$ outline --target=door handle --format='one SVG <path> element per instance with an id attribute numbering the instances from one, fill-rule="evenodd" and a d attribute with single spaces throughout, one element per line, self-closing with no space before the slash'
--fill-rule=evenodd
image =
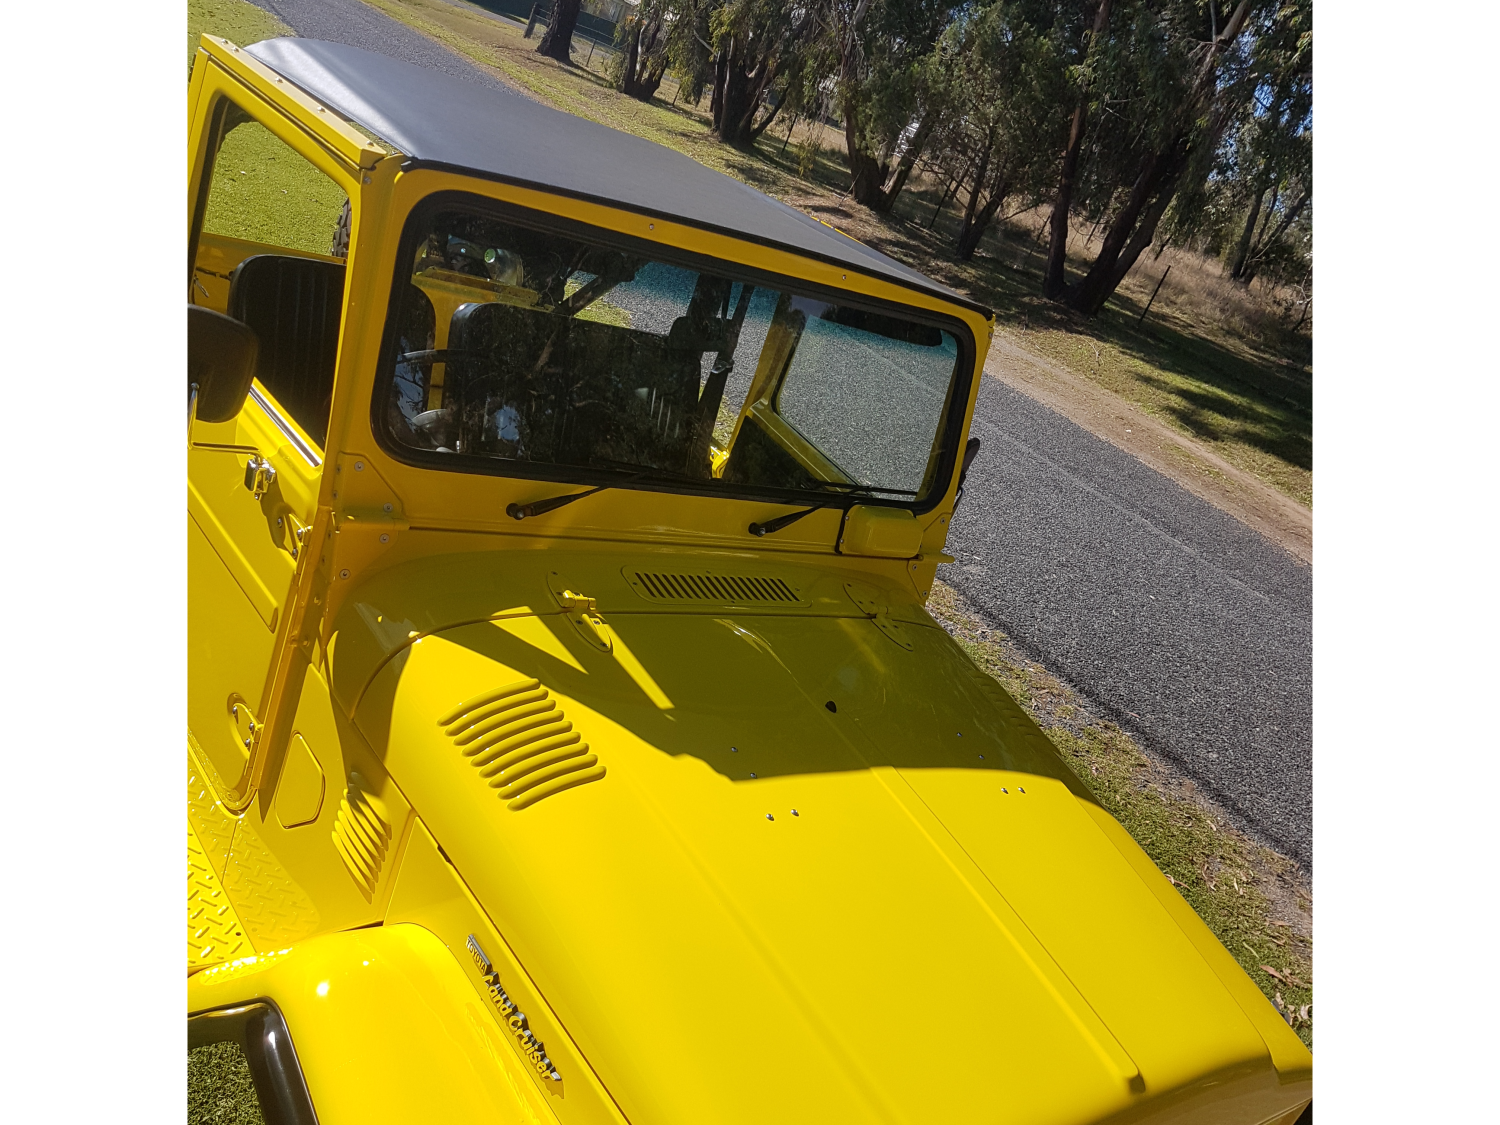
<path id="1" fill-rule="evenodd" d="M 276 478 L 276 469 L 265 459 L 257 454 L 250 456 L 247 462 L 243 483 L 257 501 L 267 493 Z"/>

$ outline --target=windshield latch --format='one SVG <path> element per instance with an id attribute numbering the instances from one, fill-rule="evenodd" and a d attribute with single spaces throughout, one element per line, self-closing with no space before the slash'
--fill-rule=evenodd
<path id="1" fill-rule="evenodd" d="M 556 571 L 549 574 L 549 586 L 554 600 L 582 638 L 592 646 L 604 652 L 611 652 L 613 648 L 610 630 L 603 617 L 598 612 L 597 601 L 594 597 L 578 593 L 568 588 Z"/>

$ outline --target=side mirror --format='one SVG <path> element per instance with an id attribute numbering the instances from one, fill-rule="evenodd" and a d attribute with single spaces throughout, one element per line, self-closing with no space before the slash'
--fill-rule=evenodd
<path id="1" fill-rule="evenodd" d="M 255 373 L 258 354 L 258 338 L 253 330 L 241 322 L 201 306 L 188 305 L 188 352 L 189 426 L 194 417 L 209 422 L 223 422 L 234 418 L 243 406 Z"/>
<path id="2" fill-rule="evenodd" d="M 913 558 L 920 551 L 923 529 L 910 510 L 899 508 L 855 504 L 848 510 L 838 548 L 840 554 L 848 555 L 895 558 Z"/>

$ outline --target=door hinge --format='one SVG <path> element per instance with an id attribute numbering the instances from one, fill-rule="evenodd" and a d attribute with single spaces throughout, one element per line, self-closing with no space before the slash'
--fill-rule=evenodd
<path id="1" fill-rule="evenodd" d="M 845 582 L 845 589 L 853 602 L 876 626 L 883 633 L 900 647 L 911 652 L 914 646 L 902 625 L 890 616 L 888 606 L 879 597 L 875 590 L 860 583 Z"/>
<path id="2" fill-rule="evenodd" d="M 253 755 L 256 743 L 263 728 L 246 702 L 242 699 L 236 699 L 231 705 L 231 715 L 236 731 L 236 735 L 247 755 Z"/>

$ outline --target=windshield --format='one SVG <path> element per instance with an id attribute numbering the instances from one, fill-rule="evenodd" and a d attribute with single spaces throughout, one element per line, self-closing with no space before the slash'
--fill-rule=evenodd
<path id="1" fill-rule="evenodd" d="M 682 482 L 740 495 L 837 494 L 917 504 L 936 486 L 950 401 L 960 373 L 958 330 L 801 293 L 786 284 L 751 284 L 497 217 L 455 208 L 419 217 L 409 271 L 400 282 L 386 363 L 385 404 L 377 413 L 389 444 L 437 467 L 599 483 Z"/>

